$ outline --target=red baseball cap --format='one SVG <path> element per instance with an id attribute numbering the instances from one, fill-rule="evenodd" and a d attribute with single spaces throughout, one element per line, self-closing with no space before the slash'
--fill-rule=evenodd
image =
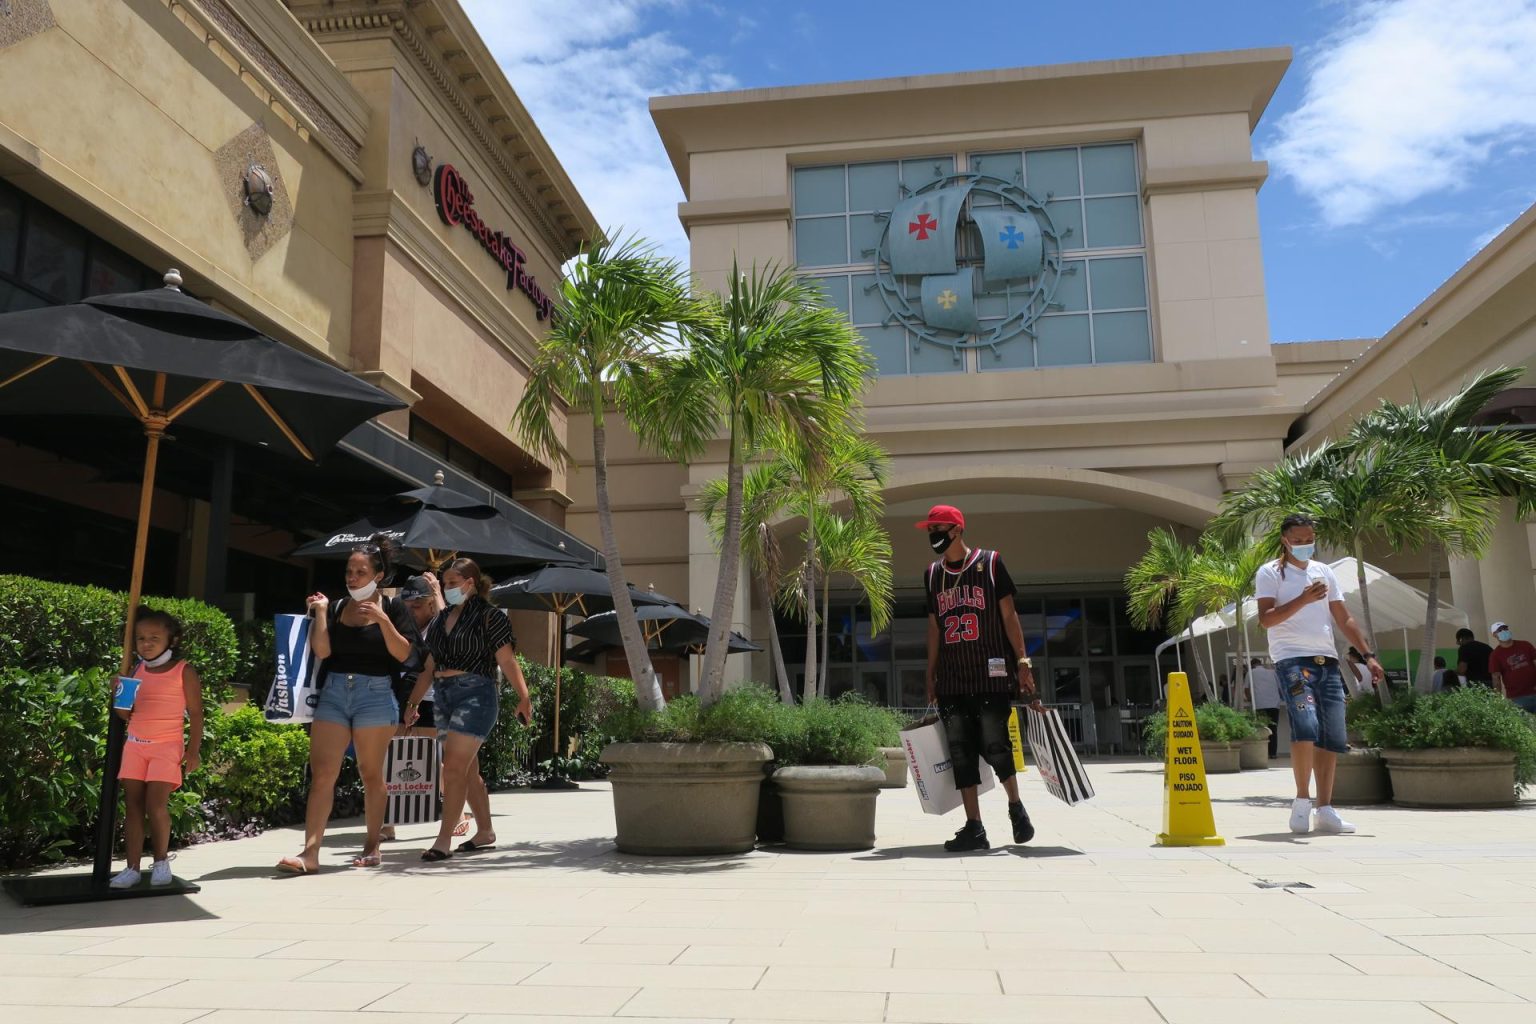
<path id="1" fill-rule="evenodd" d="M 915 524 L 917 529 L 928 529 L 949 526 L 957 526 L 962 529 L 966 528 L 964 517 L 958 508 L 948 505 L 935 505 L 930 509 L 927 518 Z"/>

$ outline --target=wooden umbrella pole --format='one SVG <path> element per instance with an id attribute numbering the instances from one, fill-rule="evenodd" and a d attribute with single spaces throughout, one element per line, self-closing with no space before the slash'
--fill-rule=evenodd
<path id="1" fill-rule="evenodd" d="M 162 413 L 151 412 L 144 422 L 147 444 L 136 528 L 135 545 L 125 617 L 122 655 L 120 661 L 120 674 L 126 675 L 132 667 L 134 634 L 133 613 L 141 597 L 159 446 L 166 427 L 166 419 Z M 127 724 L 109 707 L 105 772 L 100 789 L 92 882 L 93 888 L 105 888 L 110 877 L 115 833 L 119 774 Z M 163 387 L 163 374 L 157 390 Z"/>

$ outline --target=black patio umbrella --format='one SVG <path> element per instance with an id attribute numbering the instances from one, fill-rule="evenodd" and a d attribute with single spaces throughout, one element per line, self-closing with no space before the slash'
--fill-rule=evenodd
<path id="1" fill-rule="evenodd" d="M 700 653 L 706 645 L 711 621 L 706 615 L 688 612 L 680 606 L 674 604 L 636 607 L 648 647 L 654 650 L 688 654 Z M 570 630 L 570 634 L 593 640 L 604 646 L 616 646 L 622 643 L 616 613 L 606 612 L 591 616 Z M 728 639 L 728 653 L 739 653 L 763 650 L 738 632 L 732 631 Z"/>
<path id="2" fill-rule="evenodd" d="M 341 528 L 327 536 L 305 544 L 292 553 L 297 557 L 346 557 L 356 545 L 381 532 L 390 535 L 403 550 L 407 565 L 436 570 L 446 561 L 462 554 L 479 558 L 489 565 L 519 568 L 552 564 L 581 565 L 582 560 L 531 535 L 497 508 L 442 485 L 441 470 L 432 485 L 399 493 L 391 504 Z"/>
<path id="3" fill-rule="evenodd" d="M 605 573 L 575 566 L 549 566 L 492 587 L 491 598 L 494 603 L 510 609 L 549 611 L 555 615 L 558 626 L 554 655 L 555 681 L 553 735 L 555 750 L 559 751 L 560 698 L 563 637 L 565 616 L 572 612 L 587 617 L 601 611 L 612 611 L 613 603 L 609 578 Z M 629 585 L 629 595 L 636 607 L 674 604 L 672 600 L 651 590 L 643 591 Z"/>
<path id="4" fill-rule="evenodd" d="M 139 602 L 159 446 L 168 429 L 179 424 L 235 441 L 256 444 L 315 461 L 347 433 L 374 415 L 403 408 L 405 403 L 341 369 L 262 334 L 252 326 L 181 292 L 179 271 L 170 270 L 161 289 L 89 298 L 74 304 L 0 315 L 0 415 L 125 417 L 139 422 L 147 440 L 127 609 Z M 107 765 L 102 782 L 93 875 L 9 880 L 5 889 L 27 904 L 79 902 L 124 896 L 198 891 L 189 883 L 114 892 L 108 889 L 117 800 L 117 780 L 126 726 L 117 715 L 108 715 Z M 121 672 L 128 673 L 133 658 L 131 621 L 125 624 Z"/>

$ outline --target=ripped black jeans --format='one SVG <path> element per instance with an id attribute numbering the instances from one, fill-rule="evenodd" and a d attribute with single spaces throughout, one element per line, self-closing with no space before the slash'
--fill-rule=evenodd
<path id="1" fill-rule="evenodd" d="M 1016 774 L 1008 726 L 1013 699 L 1010 695 L 991 694 L 939 697 L 939 712 L 945 726 L 955 786 L 961 790 L 980 785 L 980 762 L 983 758 L 992 768 L 1000 784 Z"/>

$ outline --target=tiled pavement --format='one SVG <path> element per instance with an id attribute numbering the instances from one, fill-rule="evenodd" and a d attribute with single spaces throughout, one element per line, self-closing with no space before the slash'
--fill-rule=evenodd
<path id="1" fill-rule="evenodd" d="M 1161 850 L 1150 845 L 1160 825 L 1160 774 L 1154 764 L 1123 762 L 1089 765 L 1100 797 L 1077 810 L 1054 803 L 1031 775 L 1025 793 L 1040 833 L 1031 847 L 953 858 L 936 847 L 960 822 L 923 817 L 910 790 L 881 794 L 878 849 L 849 856 L 766 851 L 735 858 L 668 860 L 616 855 L 608 788 L 496 795 L 500 849 L 431 866 L 418 862 L 419 841 L 393 843 L 380 870 L 344 868 L 359 835 L 355 822 L 335 829 L 320 876 L 276 879 L 269 866 L 297 846 L 293 830 L 182 851 L 175 868 L 204 885 L 200 896 L 26 911 L 0 898 L 0 1022 L 7 1024 L 429 1024 L 558 1021 L 780 1022 L 1235 1022 L 1536 1024 L 1536 803 L 1510 811 L 1438 812 L 1359 808 L 1357 836 L 1294 837 L 1287 832 L 1289 770 L 1211 777 L 1225 849 Z M 1008 824 L 999 793 L 985 806 L 995 842 Z M 1256 882 L 1305 883 L 1312 888 L 1257 888 Z"/>

